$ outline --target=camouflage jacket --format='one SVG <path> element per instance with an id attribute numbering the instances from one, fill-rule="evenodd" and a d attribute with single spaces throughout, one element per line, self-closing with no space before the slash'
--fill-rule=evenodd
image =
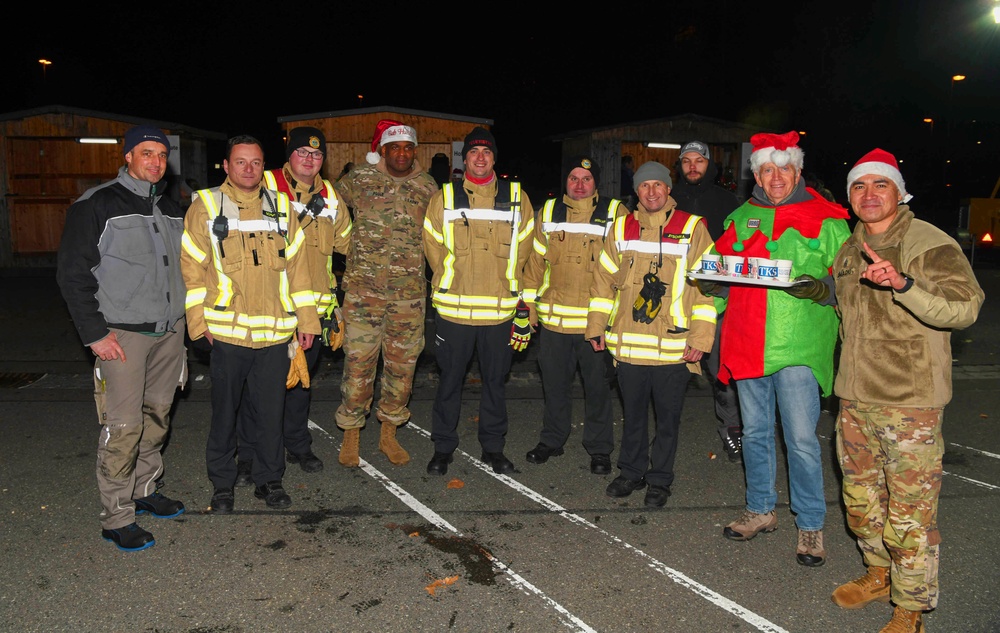
<path id="1" fill-rule="evenodd" d="M 427 285 L 422 237 L 422 229 L 427 206 L 431 196 L 439 189 L 435 181 L 415 160 L 412 172 L 404 178 L 390 177 L 382 159 L 377 165 L 355 168 L 335 184 L 336 191 L 353 211 L 353 229 L 343 282 L 345 290 L 349 294 L 373 296 L 389 300 L 403 300 L 427 297 Z"/>

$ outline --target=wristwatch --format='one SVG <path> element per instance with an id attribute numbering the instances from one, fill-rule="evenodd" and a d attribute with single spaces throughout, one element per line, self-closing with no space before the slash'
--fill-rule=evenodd
<path id="1" fill-rule="evenodd" d="M 909 275 L 905 273 L 900 273 L 900 276 L 906 280 L 904 285 L 901 289 L 894 291 L 900 293 L 905 293 L 911 288 L 914 283 L 914 279 Z"/>

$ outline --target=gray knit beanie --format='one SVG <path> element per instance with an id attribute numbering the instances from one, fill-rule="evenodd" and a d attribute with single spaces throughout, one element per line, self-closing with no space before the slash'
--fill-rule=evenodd
<path id="1" fill-rule="evenodd" d="M 636 170 L 633 176 L 634 186 L 638 192 L 638 186 L 643 182 L 651 180 L 663 181 L 667 187 L 672 187 L 672 181 L 669 169 L 662 164 L 656 161 L 650 161 L 645 163 Z"/>

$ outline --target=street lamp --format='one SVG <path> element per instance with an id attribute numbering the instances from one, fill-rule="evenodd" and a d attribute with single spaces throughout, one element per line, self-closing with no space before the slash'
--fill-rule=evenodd
<path id="1" fill-rule="evenodd" d="M 45 82 L 47 66 L 52 64 L 52 62 L 44 58 L 37 61 L 42 65 L 43 71 L 43 83 Z"/>
<path id="2" fill-rule="evenodd" d="M 934 123 L 934 119 L 929 117 L 923 119 L 923 123 L 928 123 L 930 127 L 930 133 L 932 137 L 933 135 Z"/>

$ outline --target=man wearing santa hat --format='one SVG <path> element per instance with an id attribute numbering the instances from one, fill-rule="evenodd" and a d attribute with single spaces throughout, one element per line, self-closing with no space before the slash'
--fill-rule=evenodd
<path id="1" fill-rule="evenodd" d="M 725 309 L 731 316 L 723 321 L 720 343 L 720 381 L 736 380 L 743 422 L 743 454 L 746 478 L 746 507 L 739 517 L 724 528 L 724 537 L 745 542 L 760 533 L 776 530 L 776 406 L 779 414 L 787 450 L 791 508 L 798 530 L 796 557 L 800 564 L 813 567 L 824 564 L 823 530 L 826 512 L 820 445 L 815 431 L 820 414 L 820 393 L 830 394 L 833 380 L 833 357 L 839 320 L 833 307 L 799 299 L 778 289 L 746 284 L 730 284 Z M 795 130 L 784 134 L 761 133 L 750 137 L 753 148 L 750 161 L 756 182 L 750 199 L 730 214 L 716 246 L 718 254 L 792 260 L 791 276 L 809 274 L 820 278 L 828 274 L 837 251 L 849 235 L 846 209 L 828 201 L 806 186 L 802 176 L 803 156 Z"/>
<path id="2" fill-rule="evenodd" d="M 836 305 L 842 319 L 842 344 L 835 389 L 842 401 L 837 426 L 837 452 L 843 475 L 842 491 L 848 525 L 856 537 L 867 569 L 866 574 L 835 589 L 831 599 L 845 609 L 858 609 L 876 600 L 896 604 L 892 620 L 882 631 L 923 632 L 922 612 L 937 607 L 939 546 L 937 516 L 944 448 L 942 434 L 943 410 L 952 397 L 950 330 L 969 327 L 976 319 L 985 296 L 961 248 L 951 237 L 927 222 L 917 219 L 906 203 L 910 198 L 894 155 L 877 148 L 860 159 L 847 176 L 847 190 L 851 206 L 859 222 L 836 256 L 833 271 Z M 808 279 L 814 297 L 822 297 L 831 279 Z"/>
<path id="3" fill-rule="evenodd" d="M 417 130 L 396 120 L 379 120 L 365 166 L 357 167 L 334 186 L 354 212 L 353 232 L 343 280 L 345 289 L 343 311 L 347 329 L 344 341 L 345 364 L 341 386 L 342 401 L 335 414 L 337 426 L 345 432 L 338 460 L 345 467 L 359 467 L 359 436 L 373 402 L 374 385 L 380 353 L 383 361 L 382 383 L 376 416 L 381 425 L 379 448 L 396 466 L 408 463 L 409 455 L 396 438 L 396 429 L 410 419 L 408 407 L 417 360 L 423 348 L 427 290 L 422 230 L 427 204 L 439 186 L 416 159 Z"/>

